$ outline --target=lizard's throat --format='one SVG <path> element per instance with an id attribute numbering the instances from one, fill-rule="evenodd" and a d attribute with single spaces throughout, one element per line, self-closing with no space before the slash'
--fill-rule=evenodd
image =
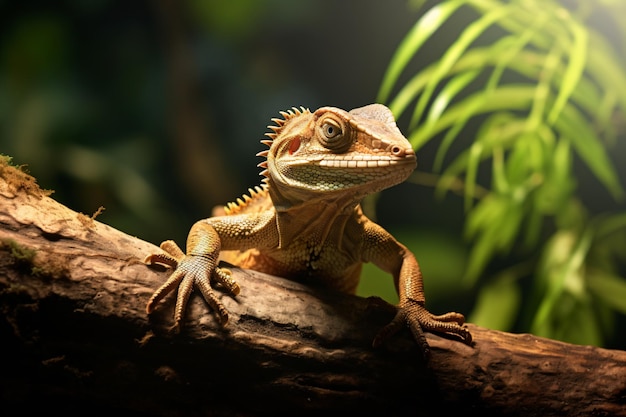
<path id="1" fill-rule="evenodd" d="M 268 179 L 268 186 L 269 194 L 275 209 L 280 248 L 287 247 L 296 239 L 305 236 L 317 236 L 316 240 L 321 244 L 325 242 L 332 230 L 343 230 L 346 222 L 353 214 L 360 202 L 361 198 L 349 190 L 343 193 L 321 193 L 313 194 L 309 191 L 305 193 L 301 190 L 284 187 Z M 342 244 L 339 238 L 338 245 L 339 250 Z"/>
<path id="2" fill-rule="evenodd" d="M 305 187 L 295 187 L 291 185 L 282 184 L 268 177 L 269 194 L 273 204 L 277 212 L 289 210 L 296 210 L 300 208 L 309 207 L 317 205 L 334 206 L 339 214 L 345 212 L 351 212 L 369 192 L 361 191 L 361 187 L 333 190 L 315 190 Z"/>

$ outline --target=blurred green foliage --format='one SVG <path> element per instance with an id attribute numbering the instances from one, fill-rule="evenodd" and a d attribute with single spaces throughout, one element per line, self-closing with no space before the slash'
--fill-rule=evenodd
<path id="1" fill-rule="evenodd" d="M 401 228 L 393 227 L 388 229 L 395 238 L 407 246 L 418 256 L 421 270 L 427 281 L 426 289 L 428 304 L 443 309 L 449 308 L 451 304 L 459 306 L 465 305 L 468 298 L 466 290 L 463 286 L 459 285 L 459 277 L 462 277 L 467 260 L 467 253 L 462 241 L 452 234 L 444 233 L 440 230 L 421 228 L 417 230 L 413 228 Z M 358 293 L 363 296 L 378 296 L 392 303 L 397 303 L 398 295 L 393 283 L 389 278 L 389 275 L 371 264 L 364 264 L 361 282 L 358 289 Z"/>
<path id="2" fill-rule="evenodd" d="M 103 204 L 108 210 L 108 221 L 125 230 L 146 228 L 155 221 L 165 223 L 166 202 L 150 182 L 149 177 L 158 178 L 160 161 L 156 151 L 166 145 L 163 136 L 156 133 L 164 130 L 163 99 L 155 100 L 160 90 L 152 88 L 159 77 L 159 63 L 139 45 L 152 33 L 131 27 L 131 22 L 118 22 L 117 26 L 107 27 L 107 1 L 93 2 L 68 2 L 32 4 L 12 4 L 4 2 L 0 7 L 3 22 L 0 32 L 0 152 L 13 156 L 16 163 L 27 165 L 43 187 L 56 190 L 55 197 L 70 206 L 91 215 Z M 137 36 L 128 36 L 134 30 Z"/>
<path id="3" fill-rule="evenodd" d="M 626 114 L 626 32 L 626 3 L 617 1 L 565 2 L 542 0 L 452 0 L 438 2 L 422 15 L 394 54 L 382 84 L 378 100 L 387 102 L 398 118 L 410 111 L 409 139 L 418 151 L 435 138 L 440 140 L 433 169 L 441 173 L 435 185 L 440 197 L 462 184 L 466 217 L 464 231 L 471 247 L 462 285 L 477 292 L 477 301 L 468 320 L 484 326 L 506 330 L 520 330 L 577 343 L 600 345 L 617 332 L 616 316 L 626 310 L 626 211 L 594 212 L 594 198 L 602 188 L 617 202 L 623 202 L 624 190 L 615 164 L 624 162 L 624 154 L 610 154 L 624 138 Z M 443 31 L 454 30 L 454 39 L 434 62 L 416 71 L 410 64 L 434 37 Z M 589 175 L 596 177 L 595 194 L 582 194 L 578 184 Z M 467 18 L 459 24 L 458 15 Z"/>

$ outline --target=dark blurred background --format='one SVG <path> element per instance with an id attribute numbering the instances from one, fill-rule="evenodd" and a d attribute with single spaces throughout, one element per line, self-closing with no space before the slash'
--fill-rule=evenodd
<path id="1" fill-rule="evenodd" d="M 183 245 L 191 223 L 209 215 L 212 207 L 233 200 L 260 181 L 255 154 L 265 147 L 259 143 L 272 117 L 293 106 L 317 107 L 327 105 L 350 109 L 374 102 L 386 66 L 401 40 L 420 15 L 405 0 L 300 1 L 276 0 L 200 1 L 173 1 L 66 0 L 62 1 L 0 2 L 0 152 L 12 156 L 14 164 L 25 164 L 43 188 L 54 190 L 54 198 L 77 211 L 90 215 L 103 205 L 106 209 L 98 219 L 130 234 L 155 243 L 171 238 Z M 391 228 L 425 216 L 429 209 L 415 212 L 415 207 L 431 206 L 432 192 L 426 189 L 426 202 L 416 192 L 417 186 L 403 185 L 394 190 L 395 200 L 379 199 L 378 215 L 380 222 Z M 446 218 L 443 223 L 461 225 L 461 219 Z M 387 294 L 393 297 L 393 289 L 387 284 Z"/>
<path id="2" fill-rule="evenodd" d="M 43 188 L 54 190 L 53 199 L 88 215 L 105 206 L 98 220 L 157 245 L 164 239 L 173 239 L 183 246 L 191 223 L 210 215 L 212 207 L 235 199 L 259 181 L 256 153 L 265 147 L 259 143 L 272 117 L 293 106 L 317 107 L 327 105 L 350 109 L 374 102 L 384 73 L 398 45 L 426 8 L 416 10 L 407 0 L 264 0 L 211 1 L 195 0 L 124 1 L 118 0 L 0 1 L 0 153 L 12 156 L 15 164 L 26 166 Z M 451 194 L 442 201 L 435 200 L 432 188 L 406 183 L 382 193 L 376 204 L 376 219 L 414 250 L 423 268 L 429 304 L 434 311 L 470 311 L 475 296 L 459 286 L 468 248 L 462 238 L 464 215 L 461 198 Z M 367 267 L 361 295 L 378 294 L 393 302 L 395 296 L 391 281 Z M 418 154 L 418 170 L 430 171 L 434 147 L 428 146 Z M 442 51 L 434 42 L 428 51 L 436 58 Z M 605 192 L 598 201 L 615 204 Z M 450 43 L 445 32 L 438 35 L 443 44 Z M 407 126 L 399 120 L 401 131 Z"/>
<path id="3" fill-rule="evenodd" d="M 0 151 L 13 157 L 16 164 L 25 164 L 43 187 L 55 189 L 55 198 L 76 210 L 91 214 L 102 204 L 107 209 L 100 219 L 144 239 L 158 241 L 168 236 L 183 240 L 191 220 L 206 216 L 214 205 L 226 203 L 259 182 L 256 153 L 264 147 L 259 144 L 272 117 L 293 106 L 317 107 L 328 104 L 348 109 L 374 102 L 384 70 L 397 45 L 417 18 L 405 1 L 252 1 L 118 1 L 112 0 L 78 1 L 1 2 L 0 85 L 1 126 Z"/>

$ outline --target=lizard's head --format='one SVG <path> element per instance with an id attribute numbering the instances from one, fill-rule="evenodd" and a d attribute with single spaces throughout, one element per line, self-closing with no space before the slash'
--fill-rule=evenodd
<path id="1" fill-rule="evenodd" d="M 261 173 L 270 187 L 270 194 L 276 208 L 286 207 L 320 198 L 348 198 L 356 202 L 365 196 L 404 181 L 416 167 L 416 156 L 410 144 L 397 127 L 391 111 L 381 104 L 372 104 L 349 112 L 333 107 L 323 107 L 313 112 L 303 108 L 282 112 L 283 119 L 271 119 L 276 124 L 268 127 L 274 131 L 266 135 L 271 139 L 262 141 L 271 148 L 258 155 L 268 158 L 258 166 L 266 169 Z"/>

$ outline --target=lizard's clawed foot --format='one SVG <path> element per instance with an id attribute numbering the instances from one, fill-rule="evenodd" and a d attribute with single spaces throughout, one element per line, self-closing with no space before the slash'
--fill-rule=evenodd
<path id="1" fill-rule="evenodd" d="M 400 306 L 393 320 L 379 331 L 373 342 L 374 347 L 380 346 L 385 340 L 405 327 L 408 326 L 420 348 L 425 358 L 429 358 L 430 349 L 424 334 L 424 331 L 447 334 L 457 336 L 466 344 L 471 344 L 472 338 L 471 334 L 466 328 L 462 326 L 464 322 L 464 316 L 459 313 L 452 312 L 441 315 L 434 315 L 427 310 L 424 306 L 417 302 L 412 300 L 408 300 Z"/>
<path id="2" fill-rule="evenodd" d="M 157 303 L 168 294 L 178 288 L 176 304 L 174 314 L 174 323 L 172 330 L 178 333 L 192 291 L 194 287 L 198 288 L 206 301 L 216 313 L 222 326 L 228 323 L 228 312 L 216 295 L 210 283 L 216 283 L 226 289 L 231 295 L 235 296 L 239 294 L 240 288 L 233 278 L 230 270 L 216 266 L 216 261 L 209 256 L 185 255 L 174 241 L 164 241 L 161 246 L 165 253 L 149 255 L 144 261 L 147 265 L 158 264 L 163 264 L 175 270 L 166 281 L 152 295 L 146 306 L 146 311 L 149 315 L 154 309 Z"/>

